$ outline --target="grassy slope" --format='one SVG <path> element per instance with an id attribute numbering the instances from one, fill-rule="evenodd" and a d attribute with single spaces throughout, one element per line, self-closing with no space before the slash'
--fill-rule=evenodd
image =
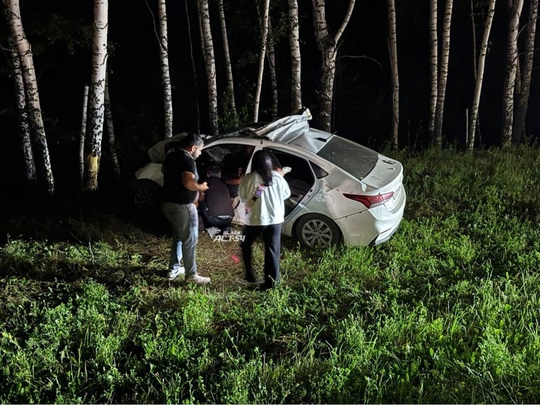
<path id="1" fill-rule="evenodd" d="M 219 403 L 374 402 L 538 402 L 540 398 L 539 272 L 540 264 L 540 150 L 526 147 L 506 151 L 492 150 L 472 155 L 451 151 L 396 156 L 405 164 L 408 199 L 405 221 L 391 241 L 375 248 L 354 249 L 338 248 L 318 253 L 301 251 L 292 240 L 284 239 L 282 287 L 264 294 L 244 289 L 235 280 L 243 273 L 236 243 L 215 243 L 202 234 L 199 246 L 200 272 L 213 278 L 207 289 L 164 280 L 169 240 L 166 235 L 146 232 L 126 221 L 122 212 L 69 205 L 39 214 L 14 216 L 8 223 L 9 240 L 0 251 L 0 402 L 215 402 Z M 255 259 L 262 261 L 260 246 Z"/>

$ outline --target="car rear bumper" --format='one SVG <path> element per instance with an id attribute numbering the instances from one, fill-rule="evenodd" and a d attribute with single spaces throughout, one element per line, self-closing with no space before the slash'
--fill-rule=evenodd
<path id="1" fill-rule="evenodd" d="M 345 245 L 350 246 L 373 246 L 387 241 L 398 229 L 403 217 L 406 199 L 405 191 L 401 190 L 398 204 L 394 205 L 391 212 L 386 207 L 382 206 L 351 215 L 335 220 L 336 224 L 340 227 Z"/>

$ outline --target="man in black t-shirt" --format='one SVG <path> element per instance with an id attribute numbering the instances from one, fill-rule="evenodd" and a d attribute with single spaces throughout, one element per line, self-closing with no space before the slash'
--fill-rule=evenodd
<path id="1" fill-rule="evenodd" d="M 164 178 L 162 197 L 162 211 L 172 227 L 172 239 L 168 277 L 171 281 L 181 274 L 185 274 L 185 281 L 203 285 L 210 282 L 210 278 L 198 275 L 195 256 L 198 239 L 198 212 L 195 204 L 198 200 L 199 193 L 208 190 L 207 183 L 198 184 L 199 178 L 195 162 L 200 155 L 204 143 L 201 137 L 191 133 L 177 142 L 172 142 L 166 146 L 166 157 L 162 167 Z M 183 260 L 184 266 L 179 263 Z"/>

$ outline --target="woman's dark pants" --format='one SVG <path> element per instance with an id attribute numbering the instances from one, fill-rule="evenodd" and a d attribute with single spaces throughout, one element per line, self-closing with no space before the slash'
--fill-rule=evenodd
<path id="1" fill-rule="evenodd" d="M 246 280 L 253 283 L 255 279 L 252 266 L 252 246 L 256 238 L 262 231 L 262 236 L 264 244 L 264 271 L 265 277 L 263 287 L 265 289 L 274 287 L 278 285 L 280 277 L 280 267 L 279 263 L 280 257 L 281 232 L 282 224 L 275 224 L 263 226 L 244 226 L 243 231 L 244 240 L 240 243 L 244 262 Z"/>

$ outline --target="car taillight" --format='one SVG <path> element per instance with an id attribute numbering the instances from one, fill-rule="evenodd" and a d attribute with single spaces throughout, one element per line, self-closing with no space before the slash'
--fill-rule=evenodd
<path id="1" fill-rule="evenodd" d="M 355 194 L 343 193 L 345 197 L 361 203 L 365 205 L 368 209 L 374 207 L 381 205 L 393 197 L 394 192 L 390 192 L 386 193 L 373 196 L 359 195 Z"/>

